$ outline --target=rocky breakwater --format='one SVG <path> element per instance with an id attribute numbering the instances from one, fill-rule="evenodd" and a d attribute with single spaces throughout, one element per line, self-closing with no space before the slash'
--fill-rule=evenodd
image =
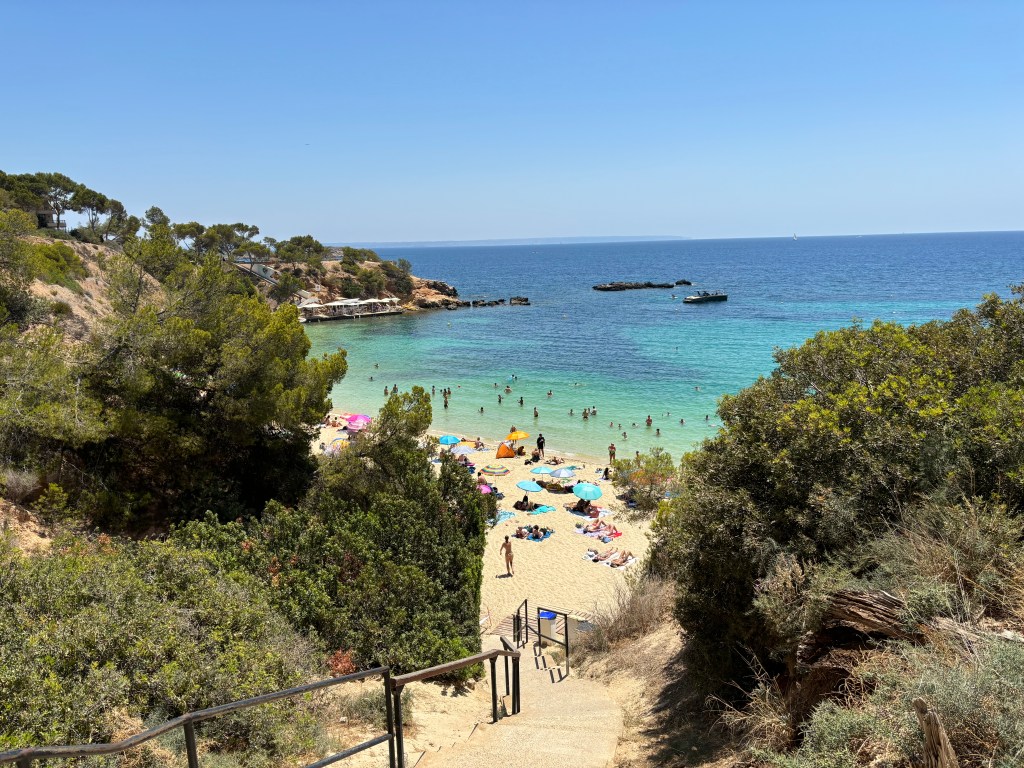
<path id="1" fill-rule="evenodd" d="M 672 288 L 679 285 L 693 285 L 690 281 L 684 279 L 673 282 L 654 282 L 650 281 L 640 282 L 625 282 L 619 281 L 599 284 L 592 286 L 593 290 L 600 291 L 620 291 L 644 289 L 663 289 Z"/>
<path id="2" fill-rule="evenodd" d="M 453 310 L 461 308 L 478 307 L 491 307 L 504 305 L 515 306 L 529 306 L 530 302 L 528 297 L 514 296 L 509 299 L 480 299 L 468 300 L 460 299 L 456 288 L 442 281 L 413 277 L 413 288 L 409 300 L 405 303 L 405 307 L 412 310 L 423 309 L 444 309 Z"/>

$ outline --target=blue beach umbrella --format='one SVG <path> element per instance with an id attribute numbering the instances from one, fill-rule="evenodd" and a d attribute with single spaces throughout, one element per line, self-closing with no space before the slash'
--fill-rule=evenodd
<path id="1" fill-rule="evenodd" d="M 550 472 L 551 477 L 560 479 L 571 478 L 575 476 L 575 474 L 573 470 L 566 468 L 560 468 Z"/>
<path id="2" fill-rule="evenodd" d="M 594 484 L 586 483 L 577 483 L 573 489 L 573 493 L 579 498 L 590 501 L 599 499 L 603 494 L 600 488 Z"/>
<path id="3" fill-rule="evenodd" d="M 438 439 L 441 445 L 453 445 L 462 441 L 459 437 L 452 435 L 444 435 Z"/>
<path id="4" fill-rule="evenodd" d="M 552 473 L 551 468 L 546 466 L 539 466 L 531 470 L 531 474 L 544 475 L 548 475 Z"/>
<path id="5" fill-rule="evenodd" d="M 527 492 L 538 492 L 542 490 L 541 486 L 536 483 L 536 482 L 525 480 L 517 483 L 518 488 Z"/>

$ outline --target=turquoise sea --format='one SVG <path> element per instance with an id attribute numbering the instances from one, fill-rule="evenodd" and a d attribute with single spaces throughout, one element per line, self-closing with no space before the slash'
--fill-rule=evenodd
<path id="1" fill-rule="evenodd" d="M 974 306 L 986 292 L 1010 296 L 1009 285 L 1024 282 L 1024 232 L 709 240 L 590 244 L 381 249 L 383 258 L 407 258 L 418 276 L 448 281 L 467 299 L 528 295 L 533 305 L 426 312 L 386 318 L 307 325 L 315 355 L 342 347 L 348 351 L 349 373 L 331 392 L 335 408 L 372 414 L 384 403 L 383 387 L 437 386 L 433 429 L 472 436 L 503 437 L 513 425 L 534 435 L 543 431 L 549 449 L 602 457 L 613 440 L 620 456 L 660 445 L 677 457 L 717 430 L 716 401 L 724 393 L 734 393 L 773 369 L 773 349 L 797 345 L 817 331 L 877 318 L 906 324 L 949 318 L 957 309 Z M 614 280 L 669 282 L 685 278 L 695 282 L 692 289 L 593 292 L 591 285 Z M 685 306 L 680 299 L 694 289 L 720 289 L 729 293 L 728 302 Z M 448 411 L 441 408 L 440 388 L 455 390 Z M 597 407 L 597 418 L 581 420 L 584 407 Z"/>

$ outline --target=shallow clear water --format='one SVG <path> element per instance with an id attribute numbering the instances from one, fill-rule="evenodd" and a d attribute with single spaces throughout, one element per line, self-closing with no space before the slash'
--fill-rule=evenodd
<path id="1" fill-rule="evenodd" d="M 956 309 L 974 306 L 986 292 L 1009 296 L 1008 285 L 1024 281 L 1024 232 L 689 241 L 567 245 L 383 249 L 384 258 L 408 258 L 416 275 L 451 282 L 465 299 L 528 295 L 533 306 L 434 311 L 388 318 L 307 325 L 315 354 L 346 348 L 350 372 L 331 394 L 337 408 L 373 414 L 382 405 L 384 385 L 451 387 L 455 392 L 447 411 L 436 398 L 433 428 L 460 434 L 502 437 L 512 425 L 531 433 L 543 432 L 551 449 L 602 456 L 613 439 L 620 455 L 660 445 L 677 456 L 716 430 L 715 403 L 720 394 L 735 392 L 771 371 L 773 348 L 795 346 L 819 330 L 847 326 L 853 318 L 913 323 L 949 318 Z M 612 280 L 671 282 L 685 277 L 695 286 L 610 293 L 592 291 L 591 285 Z M 698 288 L 727 290 L 728 302 L 685 306 L 680 298 Z M 593 405 L 599 416 L 583 422 L 580 412 Z M 652 429 L 643 425 L 648 414 L 655 420 Z M 514 394 L 503 394 L 509 382 Z"/>

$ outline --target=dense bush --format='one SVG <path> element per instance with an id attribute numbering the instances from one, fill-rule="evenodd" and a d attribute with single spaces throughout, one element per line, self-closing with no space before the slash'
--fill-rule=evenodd
<path id="1" fill-rule="evenodd" d="M 786 591 L 785 576 L 794 566 L 815 576 L 804 584 L 793 582 L 788 614 L 813 620 L 815 595 L 828 594 L 826 581 L 879 581 L 896 588 L 928 584 L 938 584 L 930 611 L 977 616 L 977 611 L 1006 612 L 990 586 L 1016 566 L 1018 554 L 1002 554 L 1000 547 L 1013 547 L 1024 487 L 1024 307 L 1017 287 L 1014 301 L 988 296 L 975 311 L 961 310 L 950 321 L 907 327 L 882 322 L 819 334 L 799 348 L 777 352 L 773 374 L 734 396 L 723 397 L 719 409 L 725 429 L 682 462 L 678 497 L 664 504 L 656 525 L 658 552 L 655 558 L 678 582 L 677 616 L 689 635 L 693 660 L 711 686 L 746 677 L 745 647 L 770 671 L 791 667 L 795 633 L 811 627 L 803 619 L 786 628 L 766 614 L 780 602 L 764 598 L 766 588 Z M 972 542 L 951 521 L 989 503 L 997 504 L 982 515 L 992 540 Z M 905 534 L 892 534 L 916 507 L 919 529 L 940 543 L 927 552 Z M 900 559 L 881 551 L 896 544 L 914 557 Z"/>
<path id="2" fill-rule="evenodd" d="M 173 717 L 181 713 L 298 684 L 319 674 L 321 654 L 301 637 L 270 606 L 258 581 L 240 572 L 225 576 L 209 556 L 163 543 L 121 543 L 102 536 L 95 542 L 69 537 L 58 540 L 50 553 L 25 557 L 0 537 L 0 609 L 5 619 L 0 625 L 0 749 L 51 743 L 87 743 L 112 739 L 125 717 L 138 724 Z M 210 721 L 198 730 L 209 749 L 246 753 L 249 764 L 279 764 L 273 758 L 307 749 L 316 735 L 309 703 L 284 702 Z"/>
<path id="3" fill-rule="evenodd" d="M 44 282 L 63 286 L 77 293 L 81 293 L 81 288 L 77 281 L 87 276 L 87 271 L 81 257 L 67 244 L 59 242 L 44 244 L 39 244 L 34 247 L 34 266 L 35 276 Z"/>
<path id="4" fill-rule="evenodd" d="M 479 649 L 479 612 L 485 516 L 493 511 L 494 500 L 477 492 L 471 474 L 447 458 L 436 473 L 420 444 L 431 417 L 428 394 L 416 387 L 412 394 L 392 395 L 369 431 L 335 459 L 325 461 L 317 481 L 303 502 L 291 508 L 273 502 L 259 521 L 221 525 L 213 519 L 184 525 L 175 532 L 175 541 L 208 550 L 226 568 L 256 574 L 268 584 L 272 602 L 301 630 L 315 632 L 330 648 L 350 651 L 361 666 L 380 662 L 406 671 L 460 658 Z"/>

